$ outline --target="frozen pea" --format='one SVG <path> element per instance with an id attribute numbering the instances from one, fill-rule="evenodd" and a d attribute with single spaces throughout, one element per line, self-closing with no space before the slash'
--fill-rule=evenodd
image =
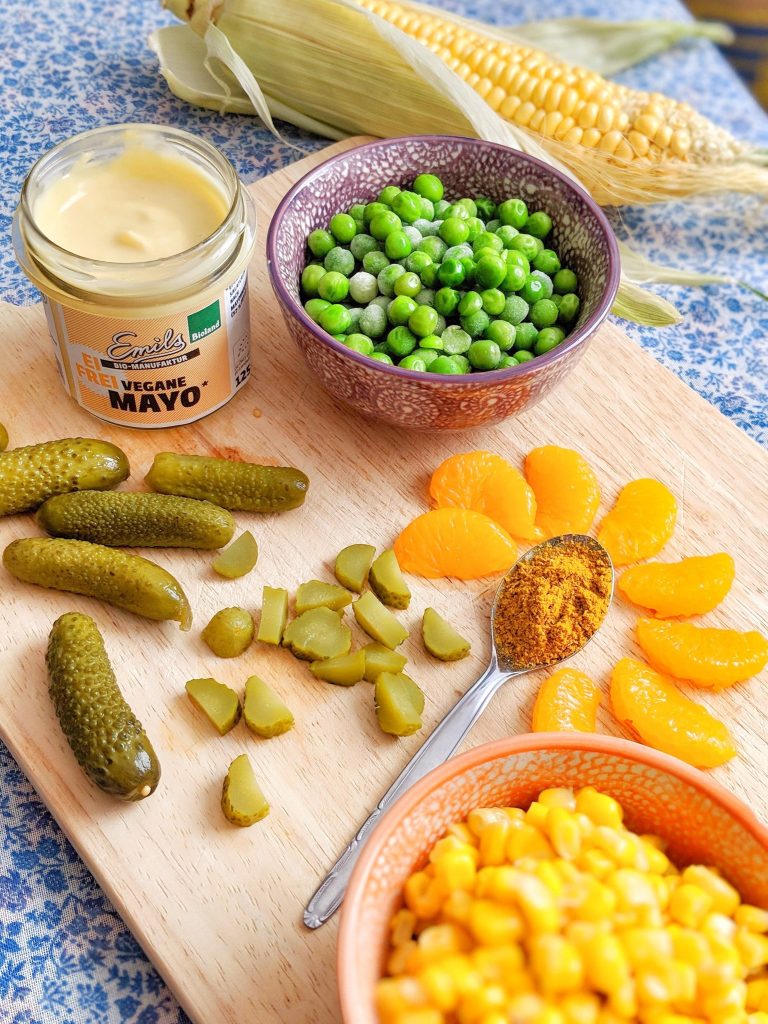
<path id="1" fill-rule="evenodd" d="M 445 199 L 439 199 L 435 204 L 435 218 L 444 218 L 447 210 L 448 210 L 451 204 Z"/>
<path id="2" fill-rule="evenodd" d="M 355 259 L 350 250 L 339 246 L 335 246 L 325 255 L 323 263 L 326 271 L 336 272 L 348 277 L 353 273 L 355 264 Z"/>
<path id="3" fill-rule="evenodd" d="M 384 334 L 388 326 L 388 318 L 386 312 L 380 305 L 373 302 L 364 309 L 362 311 L 357 325 L 360 332 L 371 338 L 377 338 Z"/>
<path id="4" fill-rule="evenodd" d="M 349 245 L 350 250 L 355 259 L 362 262 L 367 253 L 380 251 L 379 243 L 370 235 L 366 233 L 358 233 L 351 241 Z"/>
<path id="5" fill-rule="evenodd" d="M 381 294 L 385 296 L 393 296 L 395 292 L 395 283 L 399 277 L 406 273 L 405 268 L 397 264 L 391 264 L 386 267 L 378 274 L 377 279 L 378 287 Z"/>
<path id="6" fill-rule="evenodd" d="M 471 335 L 457 325 L 446 327 L 441 336 L 443 343 L 443 349 L 447 354 L 452 356 L 466 352 L 469 348 L 472 342 Z"/>
<path id="7" fill-rule="evenodd" d="M 435 233 L 432 229 L 432 222 L 424 218 L 420 218 L 413 222 L 413 227 L 417 229 L 423 238 L 434 234 Z"/>
<path id="8" fill-rule="evenodd" d="M 450 259 L 461 259 L 465 257 L 472 257 L 473 253 L 472 247 L 465 243 L 460 244 L 449 247 L 444 251 L 442 259 L 444 261 Z"/>
<path id="9" fill-rule="evenodd" d="M 486 223 L 486 230 L 490 232 L 496 232 L 501 225 L 501 221 L 497 218 L 494 218 Z"/>
<path id="10" fill-rule="evenodd" d="M 438 313 L 438 317 L 436 325 L 434 330 L 434 334 L 441 336 L 445 330 L 447 325 L 447 322 L 445 318 L 442 314 Z"/>
<path id="11" fill-rule="evenodd" d="M 349 333 L 343 342 L 344 345 L 362 354 L 369 355 L 373 352 L 373 343 L 371 339 L 362 333 Z"/>
<path id="12" fill-rule="evenodd" d="M 373 305 L 380 306 L 385 312 L 388 307 L 391 297 L 384 295 L 377 295 L 372 301 L 368 303 L 368 307 L 369 306 Z"/>
<path id="13" fill-rule="evenodd" d="M 415 302 L 419 305 L 427 305 L 433 307 L 434 303 L 435 291 L 430 288 L 423 288 L 415 297 Z"/>
<path id="14" fill-rule="evenodd" d="M 516 325 L 523 321 L 528 313 L 529 309 L 528 303 L 519 295 L 509 295 L 506 300 L 504 309 L 499 316 L 502 319 L 512 324 Z"/>
<path id="15" fill-rule="evenodd" d="M 414 224 L 404 224 L 402 229 L 409 239 L 413 247 L 416 247 L 422 239 L 421 232 L 416 228 Z"/>
<path id="16" fill-rule="evenodd" d="M 349 294 L 354 301 L 365 305 L 378 295 L 378 288 L 377 279 L 374 275 L 364 271 L 359 271 L 352 276 L 349 281 Z"/>
<path id="17" fill-rule="evenodd" d="M 385 268 L 390 265 L 390 261 L 384 252 L 377 250 L 372 250 L 365 254 L 362 260 L 363 267 L 366 272 L 377 275 Z"/>
<path id="18" fill-rule="evenodd" d="M 358 332 L 359 321 L 363 311 L 362 307 L 349 307 L 348 311 L 350 315 L 350 332 Z"/>
<path id="19" fill-rule="evenodd" d="M 447 249 L 445 242 L 440 238 L 436 236 L 428 236 L 423 238 L 418 244 L 417 251 L 425 253 L 433 262 L 438 263 L 443 259 Z"/>
<path id="20" fill-rule="evenodd" d="M 421 219 L 425 219 L 430 222 L 434 220 L 435 212 L 435 206 L 432 200 L 431 200 L 426 197 L 422 196 L 421 201 Z M 418 224 L 418 219 L 415 223 L 413 224 Z"/>
<path id="21" fill-rule="evenodd" d="M 427 370 L 435 360 L 439 357 L 440 353 L 439 351 L 431 348 L 424 348 L 421 344 L 414 352 L 414 354 L 418 353 L 425 363 Z"/>

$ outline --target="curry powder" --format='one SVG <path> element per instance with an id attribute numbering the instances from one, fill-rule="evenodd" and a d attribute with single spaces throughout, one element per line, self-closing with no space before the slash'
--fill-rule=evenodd
<path id="1" fill-rule="evenodd" d="M 529 560 L 521 562 L 504 585 L 498 598 L 494 619 L 494 639 L 501 661 L 522 668 L 551 665 L 576 653 L 599 627 L 606 613 L 612 593 L 612 571 L 610 565 L 597 549 L 570 540 L 562 544 L 545 546 Z"/>

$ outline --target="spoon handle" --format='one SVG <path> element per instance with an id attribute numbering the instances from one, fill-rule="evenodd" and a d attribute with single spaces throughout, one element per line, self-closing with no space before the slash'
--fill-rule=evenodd
<path id="1" fill-rule="evenodd" d="M 434 768 L 443 763 L 455 752 L 500 685 L 514 674 L 500 670 L 495 657 L 487 669 L 447 714 L 406 766 L 366 820 L 310 900 L 304 912 L 304 924 L 310 928 L 318 928 L 332 916 L 341 904 L 350 876 L 366 839 L 384 812 L 409 788 Z"/>

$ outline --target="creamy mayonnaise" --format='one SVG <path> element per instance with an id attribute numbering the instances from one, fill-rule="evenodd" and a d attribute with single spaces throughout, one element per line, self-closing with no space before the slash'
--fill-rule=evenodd
<path id="1" fill-rule="evenodd" d="M 62 177 L 54 182 L 37 198 L 32 211 L 37 226 L 53 242 L 68 251 L 87 258 L 114 263 L 128 263 L 156 260 L 183 252 L 209 237 L 224 220 L 230 207 L 222 191 L 211 178 L 190 162 L 139 144 L 129 145 L 123 153 L 105 162 L 81 159 Z"/>
<path id="2" fill-rule="evenodd" d="M 195 421 L 225 404 L 248 381 L 251 372 L 247 272 L 255 241 L 255 206 L 230 163 L 206 141 L 175 128 L 152 125 L 121 125 L 97 129 L 67 140 L 40 158 L 28 175 L 14 219 L 13 238 L 20 265 L 42 292 L 57 365 L 66 390 L 84 408 L 108 422 L 145 428 L 175 426 Z"/>

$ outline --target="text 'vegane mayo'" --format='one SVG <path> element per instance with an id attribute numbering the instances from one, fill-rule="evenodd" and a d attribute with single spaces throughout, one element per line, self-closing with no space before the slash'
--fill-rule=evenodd
<path id="1" fill-rule="evenodd" d="M 229 401 L 250 375 L 250 335 L 246 270 L 255 242 L 253 206 L 230 164 L 208 144 L 187 133 L 159 126 L 143 125 L 101 129 L 75 137 L 46 154 L 30 171 L 14 221 L 14 244 L 23 269 L 43 293 L 59 371 L 69 393 L 82 407 L 111 422 L 142 427 L 178 425 L 195 421 Z"/>

